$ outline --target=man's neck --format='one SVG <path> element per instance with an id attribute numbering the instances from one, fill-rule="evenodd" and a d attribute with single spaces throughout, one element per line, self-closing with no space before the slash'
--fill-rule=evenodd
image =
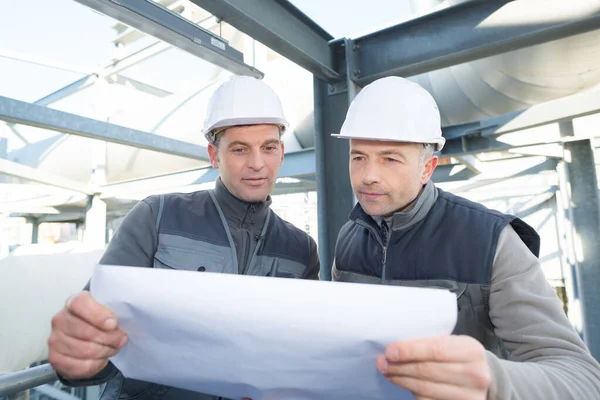
<path id="1" fill-rule="evenodd" d="M 265 201 L 255 202 L 248 202 L 238 198 L 231 193 L 219 177 L 215 186 L 215 193 L 218 201 L 227 219 L 232 221 L 236 225 L 242 226 L 249 222 L 255 225 L 255 227 L 262 227 L 264 221 L 269 211 L 269 207 L 272 201 L 269 195 Z"/>
<path id="2" fill-rule="evenodd" d="M 423 185 L 418 193 L 414 199 L 410 202 L 401 208 L 397 210 L 394 214 L 398 213 L 405 212 L 409 212 L 414 209 L 415 205 L 416 205 L 418 200 L 422 194 L 425 187 L 425 185 Z M 392 217 L 393 215 L 392 213 L 392 215 L 389 216 Z"/>
<path id="3" fill-rule="evenodd" d="M 429 182 L 423 186 L 416 197 L 412 201 L 393 213 L 385 216 L 373 216 L 372 218 L 379 227 L 384 219 L 390 228 L 397 229 L 408 228 L 423 219 L 427 214 L 437 198 L 437 190 L 432 182 Z"/>

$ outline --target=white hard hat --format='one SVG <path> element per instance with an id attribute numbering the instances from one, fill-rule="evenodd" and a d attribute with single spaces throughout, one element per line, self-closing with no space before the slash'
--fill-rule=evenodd
<path id="1" fill-rule="evenodd" d="M 442 135 L 440 114 L 437 104 L 429 92 L 416 83 L 400 77 L 387 77 L 375 81 L 362 89 L 355 98 L 349 108 L 340 133 L 331 135 L 340 138 L 425 143 L 435 145 L 435 151 L 440 151 L 446 142 Z"/>
<path id="2" fill-rule="evenodd" d="M 206 117 L 203 127 L 203 132 L 208 142 L 213 142 L 218 132 L 223 128 L 239 125 L 273 124 L 280 126 L 283 132 L 289 125 L 284 115 L 282 105 L 279 98 L 272 88 L 262 81 L 252 77 L 244 76 L 234 76 L 216 89 L 209 100 Z"/>

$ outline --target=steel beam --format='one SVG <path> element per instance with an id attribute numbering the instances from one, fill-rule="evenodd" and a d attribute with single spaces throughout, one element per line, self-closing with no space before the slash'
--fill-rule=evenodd
<path id="1" fill-rule="evenodd" d="M 531 215 L 548 208 L 550 212 L 549 217 L 555 217 L 556 211 L 556 187 L 552 187 L 548 192 L 548 196 L 542 201 L 532 205 L 525 209 L 518 210 L 514 213 L 516 217 L 521 219 L 525 219 Z M 539 224 L 541 225 L 535 229 L 539 230 L 544 224 Z"/>
<path id="2" fill-rule="evenodd" d="M 32 218 L 28 221 L 32 224 L 31 244 L 36 244 L 38 243 L 39 235 L 39 227 L 41 223 L 38 218 Z"/>
<path id="3" fill-rule="evenodd" d="M 485 167 L 482 161 L 478 159 L 476 155 L 465 155 L 456 157 L 458 161 L 464 165 L 475 174 L 479 174 L 485 171 Z"/>
<path id="4" fill-rule="evenodd" d="M 502 152 L 517 149 L 522 149 L 542 145 L 559 144 L 574 140 L 589 139 L 600 136 L 592 133 L 591 135 L 580 135 L 573 139 L 550 136 L 543 140 L 527 138 L 523 135 L 523 140 L 516 143 L 511 143 L 503 142 L 504 138 L 501 136 L 494 138 L 476 135 L 463 137 L 458 139 L 448 140 L 441 153 L 444 156 L 451 156 L 458 157 L 467 154 L 472 154 L 488 152 Z"/>
<path id="5" fill-rule="evenodd" d="M 597 29 L 600 25 L 600 6 L 596 0 L 580 0 L 576 2 L 566 2 L 562 0 L 488 0 L 465 2 L 353 40 L 359 48 L 355 80 L 361 87 L 383 76 L 411 76 L 551 41 Z"/>
<path id="6" fill-rule="evenodd" d="M 244 64 L 242 53 L 233 48 L 222 38 L 160 5 L 150 0 L 119 0 L 118 2 L 110 0 L 76 0 L 76 1 L 117 20 L 203 59 L 235 74 L 252 76 L 258 78 L 263 78 L 263 73 L 251 66 Z"/>
<path id="7" fill-rule="evenodd" d="M 156 41 L 140 50 L 107 65 L 101 70 L 90 75 L 79 79 L 64 87 L 36 101 L 35 104 L 46 106 L 80 91 L 92 85 L 100 78 L 104 79 L 120 72 L 157 55 L 171 48 L 171 45 L 162 41 Z M 198 22 L 199 24 L 212 19 L 212 17 Z"/>
<path id="8" fill-rule="evenodd" d="M 569 152 L 570 156 L 567 162 L 567 173 L 571 196 L 570 201 L 578 246 L 576 246 L 576 268 L 579 286 L 579 296 L 582 305 L 583 325 L 584 338 L 592 354 L 596 359 L 600 361 L 600 310 L 598 306 L 600 302 L 600 293 L 598 289 L 600 282 L 600 203 L 594 159 L 594 155 L 590 139 L 565 143 L 565 151 Z"/>
<path id="9" fill-rule="evenodd" d="M 523 143 L 520 145 L 516 145 L 503 142 L 494 138 L 484 137 L 477 135 L 472 135 L 470 136 L 466 136 L 456 139 L 452 139 L 447 141 L 441 153 L 444 156 L 453 156 L 457 157 L 462 155 L 479 153 L 496 151 L 496 152 L 509 150 L 520 147 L 525 147 L 538 144 L 536 140 L 530 143 Z M 555 140 L 543 143 L 556 143 L 560 142 L 560 138 Z"/>
<path id="10" fill-rule="evenodd" d="M 296 183 L 277 183 L 272 194 L 274 195 L 293 194 L 300 193 L 304 193 L 312 191 L 316 191 L 316 186 L 315 182 L 305 181 L 301 181 Z"/>
<path id="11" fill-rule="evenodd" d="M 79 79 L 37 100 L 35 104 L 46 106 L 58 101 L 91 86 L 99 79 L 105 79 L 136 64 L 161 53 L 172 47 L 167 43 L 158 41 L 145 48 L 107 66 L 99 72 Z"/>
<path id="12" fill-rule="evenodd" d="M 442 183 L 458 181 L 463 181 L 468 180 L 478 175 L 470 169 L 461 165 L 452 164 L 448 164 L 444 165 L 437 166 L 432 175 L 431 180 L 435 183 Z"/>
<path id="13" fill-rule="evenodd" d="M 10 123 L 26 125 L 105 141 L 168 154 L 204 161 L 208 160 L 207 148 L 187 142 L 169 138 L 92 119 L 5 97 L 0 96 L 0 119 Z"/>
<path id="14" fill-rule="evenodd" d="M 38 105 L 46 106 L 67 97 L 80 91 L 90 86 L 95 83 L 98 78 L 94 75 L 90 75 L 81 78 L 41 98 L 34 103 Z"/>
<path id="15" fill-rule="evenodd" d="M 442 127 L 443 135 L 448 141 L 442 152 L 443 156 L 458 155 L 490 151 L 501 151 L 540 144 L 559 143 L 569 138 L 561 138 L 558 134 L 552 137 L 548 136 L 544 142 L 540 143 L 539 139 L 529 140 L 524 140 L 517 145 L 501 142 L 502 135 L 550 124 L 582 117 L 600 112 L 600 91 L 588 91 L 535 105 L 525 110 L 510 113 L 482 120 L 447 126 Z"/>
<path id="16" fill-rule="evenodd" d="M 575 270 L 577 277 L 579 298 L 583 320 L 583 335 L 587 345 L 595 359 L 600 361 L 600 310 L 598 306 L 600 302 L 600 292 L 597 288 L 600 284 L 600 198 L 595 164 L 594 149 L 589 139 L 565 142 L 564 147 L 565 154 L 563 158 L 566 166 L 567 186 L 564 190 L 569 194 L 568 205 L 571 224 L 574 230 L 574 253 Z M 562 135 L 566 137 L 573 137 L 574 133 L 572 122 L 565 122 L 560 125 Z"/>
<path id="17" fill-rule="evenodd" d="M 354 205 L 354 196 L 349 177 L 349 140 L 331 137 L 331 133 L 339 132 L 344 120 L 350 101 L 350 97 L 347 91 L 331 93 L 326 82 L 315 77 L 314 82 L 315 110 L 315 130 L 316 174 L 318 198 L 318 208 L 319 250 L 321 265 L 320 280 L 331 280 L 331 270 L 338 233 L 341 228 L 348 220 L 348 216 Z"/>
<path id="18" fill-rule="evenodd" d="M 114 46 L 125 46 L 131 44 L 145 36 L 145 34 L 137 29 L 121 23 L 118 23 L 114 28 L 118 31 L 118 36 L 113 41 Z M 157 3 L 175 13 L 182 15 L 185 10 L 189 5 L 186 0 L 167 1 L 159 0 Z"/>
<path id="19" fill-rule="evenodd" d="M 95 248 L 103 248 L 106 242 L 107 214 L 107 204 L 97 195 L 89 196 L 85 216 L 85 222 L 83 238 L 83 243 Z"/>
<path id="20" fill-rule="evenodd" d="M 70 190 L 86 194 L 92 194 L 92 192 L 88 186 L 88 185 L 42 170 L 0 158 L 0 174 L 7 175 L 35 182 Z"/>
<path id="21" fill-rule="evenodd" d="M 564 97 L 535 105 L 523 110 L 481 120 L 446 126 L 442 128 L 444 137 L 448 140 L 456 139 L 466 136 L 477 135 L 491 137 L 559 122 L 571 120 L 600 112 L 600 91 L 588 91 Z"/>
<path id="22" fill-rule="evenodd" d="M 28 63 L 69 72 L 88 75 L 92 71 L 92 67 L 87 67 L 58 62 L 57 61 L 27 54 L 18 53 L 10 50 L 0 49 L 0 57 Z"/>
<path id="23" fill-rule="evenodd" d="M 453 193 L 457 193 L 464 192 L 490 185 L 511 179 L 531 175 L 536 175 L 542 172 L 551 171 L 555 171 L 559 160 L 552 158 L 548 158 L 534 165 L 528 166 L 521 170 L 501 176 L 492 176 L 483 174 L 476 177 L 476 179 L 462 186 L 453 189 Z M 464 179 L 454 179 L 456 181 L 465 180 L 469 180 L 469 178 Z M 447 179 L 446 182 L 452 181 L 453 179 Z M 493 170 L 493 165 L 489 168 Z M 469 171 L 466 167 L 465 171 Z"/>
<path id="24" fill-rule="evenodd" d="M 112 79 L 110 79 L 111 83 L 115 83 L 120 85 L 132 87 L 139 91 L 149 94 L 154 96 L 163 98 L 173 94 L 173 93 L 168 91 L 146 83 L 137 80 L 132 78 L 126 77 L 118 74 Z"/>
<path id="25" fill-rule="evenodd" d="M 334 38 L 315 23 L 288 1 L 284 0 L 190 0 L 195 4 L 206 10 L 285 57 L 304 68 L 316 76 L 325 80 L 342 80 L 338 73 L 328 44 Z"/>

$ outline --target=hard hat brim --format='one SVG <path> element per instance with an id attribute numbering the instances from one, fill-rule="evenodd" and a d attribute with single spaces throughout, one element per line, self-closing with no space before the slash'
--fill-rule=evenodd
<path id="1" fill-rule="evenodd" d="M 266 124 L 271 125 L 278 125 L 284 127 L 286 130 L 289 126 L 289 122 L 282 118 L 256 117 L 255 118 L 249 117 L 244 118 L 234 118 L 221 120 L 217 123 L 216 123 L 205 129 L 204 134 L 206 134 L 216 129 L 224 127 L 228 127 L 248 125 L 261 125 Z"/>
<path id="2" fill-rule="evenodd" d="M 426 141 L 413 141 L 405 140 L 387 139 L 383 139 L 364 136 L 365 137 L 357 136 L 350 136 L 339 134 L 331 134 L 331 136 L 341 139 L 357 139 L 361 140 L 393 142 L 417 143 L 430 144 L 435 145 L 435 151 L 437 152 L 441 151 L 444 146 L 446 140 L 443 137 L 439 139 L 434 139 Z"/>

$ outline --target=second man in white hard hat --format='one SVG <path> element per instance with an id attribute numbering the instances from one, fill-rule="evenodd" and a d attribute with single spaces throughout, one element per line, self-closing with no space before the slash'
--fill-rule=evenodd
<path id="1" fill-rule="evenodd" d="M 440 288 L 456 293 L 458 304 L 458 319 L 453 335 L 392 344 L 377 362 L 378 369 L 390 381 L 412 391 L 417 399 L 444 400 L 532 399 L 567 400 L 600 398 L 600 368 L 568 320 L 555 293 L 546 280 L 538 260 L 540 240 L 535 230 L 518 218 L 495 211 L 437 188 L 430 180 L 439 159 L 433 153 L 442 150 L 445 142 L 441 132 L 440 113 L 432 96 L 418 84 L 399 77 L 391 77 L 378 80 L 362 89 L 353 102 L 338 137 L 350 140 L 350 178 L 358 203 L 338 235 L 332 276 L 335 281 Z M 412 307 L 409 303 L 396 307 Z"/>
<path id="2" fill-rule="evenodd" d="M 135 206 L 122 222 L 99 263 L 154 268 L 306 279 L 318 279 L 319 260 L 315 241 L 306 233 L 283 220 L 270 209 L 271 193 L 284 158 L 284 147 L 281 136 L 288 125 L 279 99 L 272 89 L 262 81 L 248 77 L 235 77 L 220 86 L 211 97 L 203 130 L 209 144 L 208 150 L 212 166 L 221 170 L 215 189 L 185 194 L 173 194 L 149 197 Z M 127 342 L 126 334 L 121 330 L 114 314 L 98 303 L 85 291 L 74 297 L 53 319 L 51 335 L 49 339 L 49 360 L 65 384 L 75 386 L 106 384 L 101 400 L 121 399 L 204 400 L 215 399 L 209 395 L 126 378 L 107 360 Z"/>

